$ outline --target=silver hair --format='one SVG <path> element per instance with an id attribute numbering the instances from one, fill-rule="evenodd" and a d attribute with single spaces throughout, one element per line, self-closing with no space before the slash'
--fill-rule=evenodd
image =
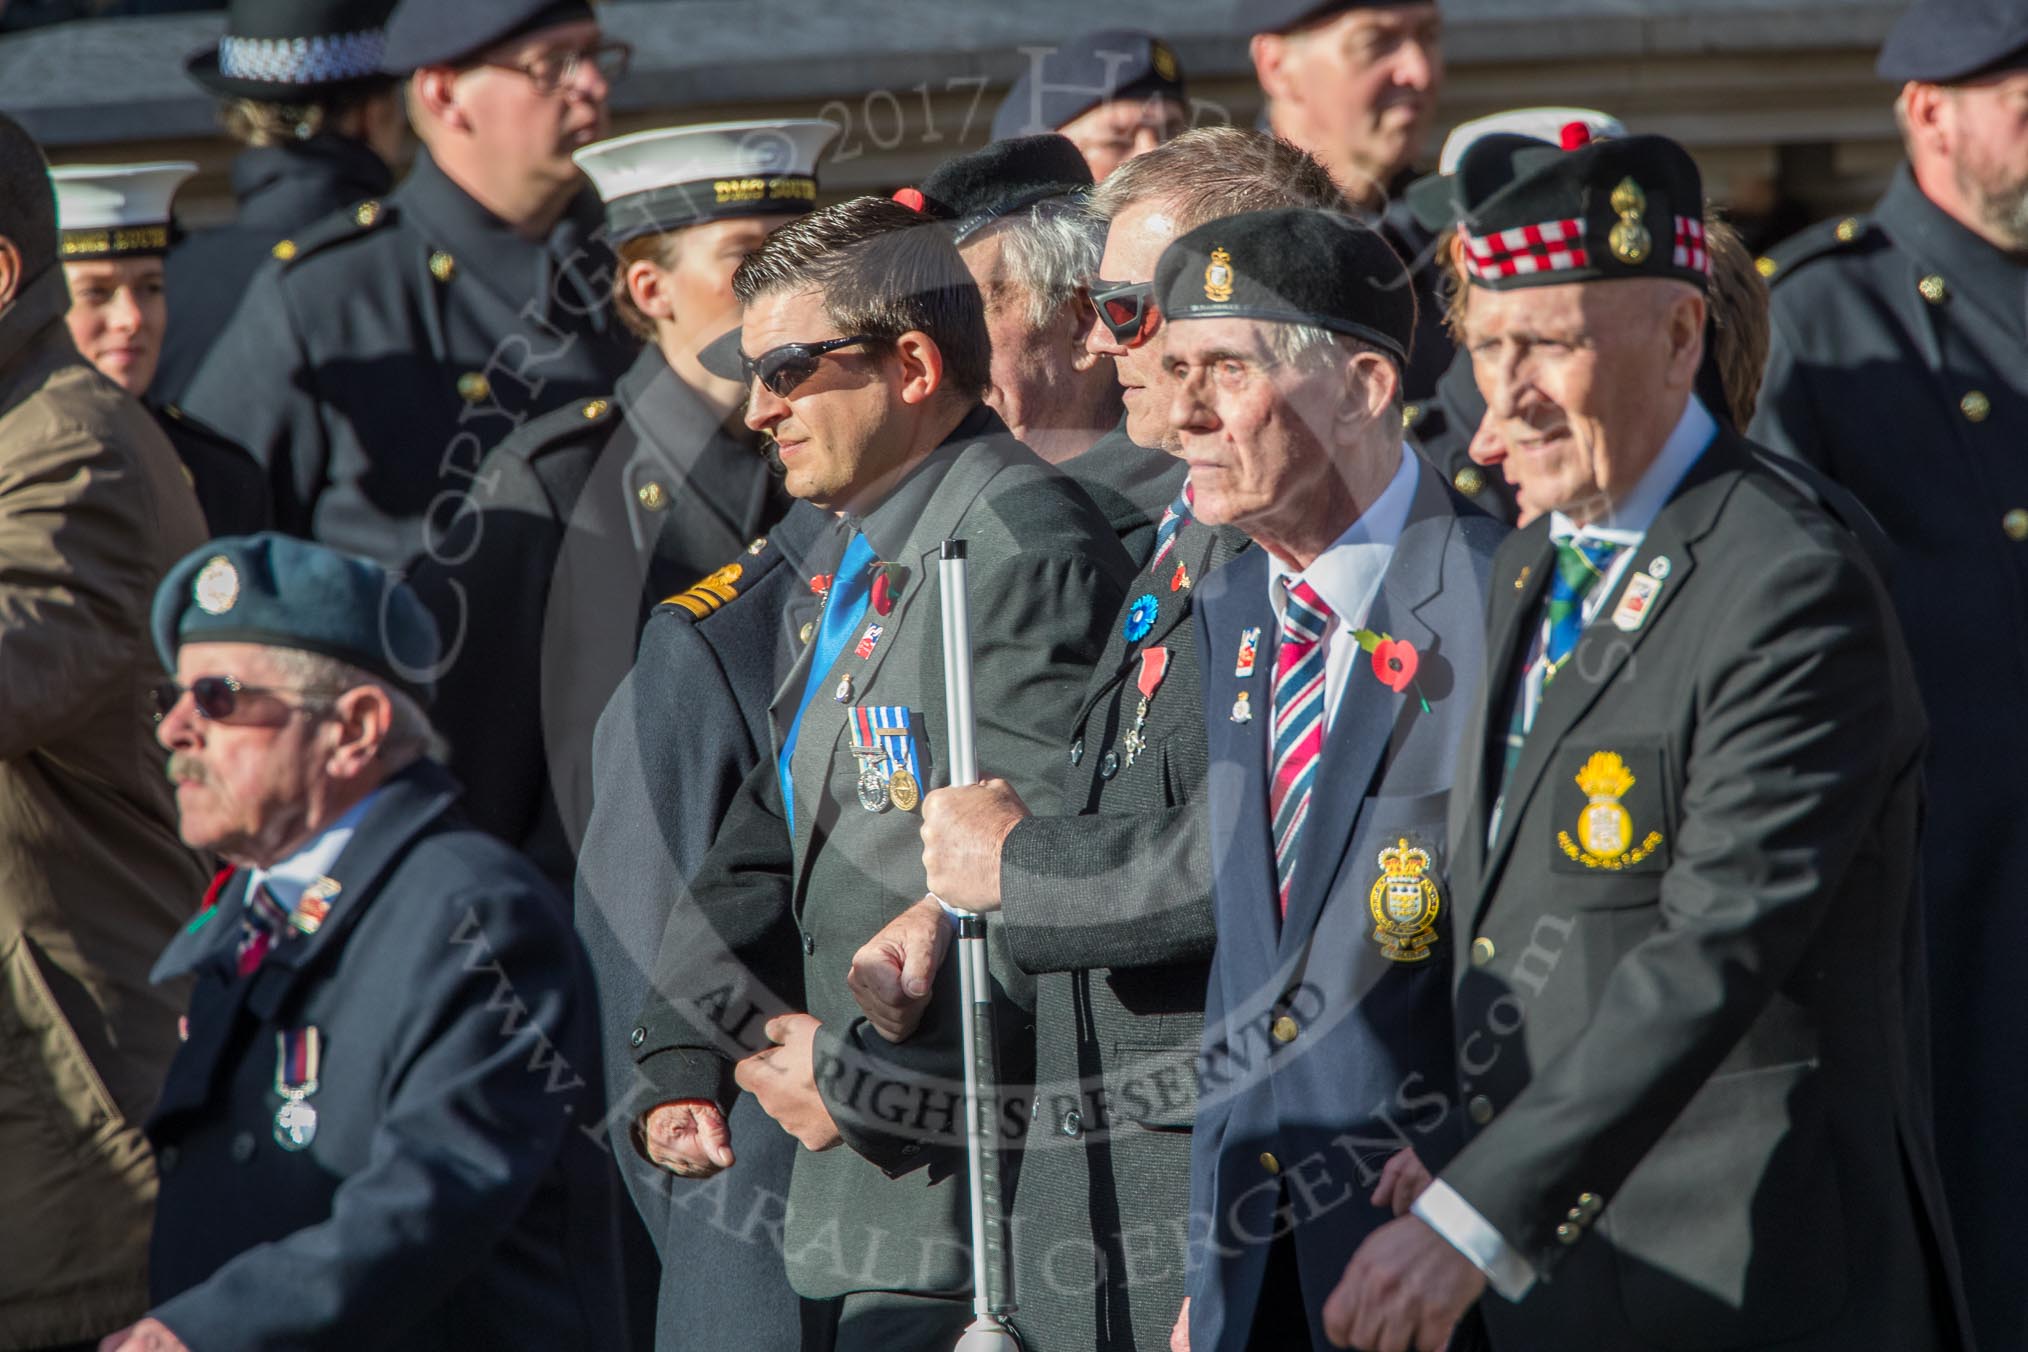
<path id="1" fill-rule="evenodd" d="M 1400 372 L 1400 363 L 1385 349 L 1375 344 L 1316 325 L 1274 322 L 1265 325 L 1265 343 L 1271 357 L 1278 363 L 1301 369 L 1321 367 L 1335 362 L 1341 364 L 1362 353 L 1371 353 L 1385 358 Z M 1399 383 L 1388 411 L 1398 424 L 1402 421 L 1404 400 Z"/>
<path id="2" fill-rule="evenodd" d="M 1002 241 L 1001 259 L 1008 279 L 1024 293 L 1029 326 L 1039 330 L 1052 322 L 1064 306 L 1073 302 L 1081 286 L 1097 272 L 1104 241 L 1104 225 L 1079 208 L 1048 206 L 997 222 L 992 228 Z"/>
<path id="3" fill-rule="evenodd" d="M 276 646 L 265 650 L 279 679 L 300 687 L 311 700 L 328 703 L 344 692 L 364 685 L 380 689 L 390 701 L 393 716 L 379 753 L 381 760 L 404 764 L 420 755 L 441 761 L 448 756 L 448 745 L 415 698 L 383 679 L 336 658 L 299 649 Z"/>

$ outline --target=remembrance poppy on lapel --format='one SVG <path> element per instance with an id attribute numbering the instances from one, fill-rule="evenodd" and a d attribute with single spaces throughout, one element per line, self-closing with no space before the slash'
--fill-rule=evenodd
<path id="1" fill-rule="evenodd" d="M 1128 642 L 1137 642 L 1151 630 L 1159 615 L 1160 609 L 1159 598 L 1152 592 L 1143 594 L 1134 601 L 1126 617 L 1122 630 L 1123 636 Z"/>

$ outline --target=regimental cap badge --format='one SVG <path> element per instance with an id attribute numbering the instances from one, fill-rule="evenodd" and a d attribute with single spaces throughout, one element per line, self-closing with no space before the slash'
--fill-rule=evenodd
<path id="1" fill-rule="evenodd" d="M 201 610 L 208 614 L 219 615 L 231 610 L 236 603 L 240 592 L 240 580 L 235 565 L 225 555 L 217 555 L 208 560 L 196 575 L 193 584 L 193 598 Z"/>
<path id="2" fill-rule="evenodd" d="M 1163 81 L 1174 82 L 1178 77 L 1178 66 L 1174 54 L 1166 45 L 1159 41 L 1152 41 L 1150 45 L 1150 63 L 1155 72 Z"/>
<path id="3" fill-rule="evenodd" d="M 1632 176 L 1621 179 L 1609 198 L 1611 209 L 1620 218 L 1609 233 L 1608 241 L 1615 258 L 1627 265 L 1638 265 L 1646 260 L 1652 250 L 1652 239 L 1641 218 L 1647 207 L 1646 194 Z"/>
<path id="4" fill-rule="evenodd" d="M 1585 762 L 1573 779 L 1589 801 L 1579 814 L 1575 840 L 1569 832 L 1559 832 L 1558 843 L 1566 856 L 1590 868 L 1619 869 L 1641 862 L 1662 842 L 1661 832 L 1651 831 L 1637 844 L 1631 815 L 1620 801 L 1638 781 L 1619 753 L 1597 750 Z"/>
<path id="5" fill-rule="evenodd" d="M 1204 290 L 1207 299 L 1214 303 L 1223 303 L 1231 300 L 1234 290 L 1234 276 L 1231 256 L 1224 247 L 1220 246 L 1212 250 L 1204 275 Z"/>
<path id="6" fill-rule="evenodd" d="M 1442 905 L 1437 885 L 1428 875 L 1433 861 L 1429 853 L 1402 836 L 1396 845 L 1385 848 L 1377 855 L 1381 875 L 1369 893 L 1369 907 L 1376 924 L 1373 936 L 1387 960 L 1405 963 L 1422 962 L 1431 957 L 1436 937 L 1435 924 Z"/>

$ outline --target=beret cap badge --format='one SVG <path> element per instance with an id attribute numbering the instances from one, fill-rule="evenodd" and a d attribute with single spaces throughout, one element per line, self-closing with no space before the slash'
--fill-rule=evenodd
<path id="1" fill-rule="evenodd" d="M 210 559 L 197 574 L 193 582 L 192 596 L 198 606 L 207 614 L 218 615 L 231 610 L 239 597 L 240 581 L 236 568 L 226 556 L 218 555 Z"/>
<path id="2" fill-rule="evenodd" d="M 1645 193 L 1630 176 L 1622 179 L 1610 196 L 1610 206 L 1620 219 L 1609 232 L 1608 242 L 1615 258 L 1628 265 L 1637 265 L 1645 261 L 1651 252 L 1652 238 L 1640 219 L 1647 206 Z"/>
<path id="3" fill-rule="evenodd" d="M 1234 292 L 1234 276 L 1229 252 L 1222 247 L 1216 247 L 1212 251 L 1204 273 L 1204 291 L 1207 299 L 1214 303 L 1224 303 L 1231 300 Z"/>

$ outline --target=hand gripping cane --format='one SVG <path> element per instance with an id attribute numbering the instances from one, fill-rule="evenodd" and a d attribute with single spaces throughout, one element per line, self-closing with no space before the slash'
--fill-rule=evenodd
<path id="1" fill-rule="evenodd" d="M 1015 1308 L 1003 1298 L 1007 1284 L 1006 1233 L 1001 1208 L 998 1149 L 992 1133 L 998 1116 L 995 1091 L 994 1025 L 984 917 L 947 907 L 956 923 L 962 1006 L 961 1027 L 964 1074 L 974 1316 L 953 1352 L 1022 1352 L 1019 1338 L 1003 1317 Z M 969 626 L 965 541 L 949 538 L 941 544 L 939 566 L 950 776 L 952 786 L 972 785 L 978 778 L 974 742 L 973 683 Z"/>

